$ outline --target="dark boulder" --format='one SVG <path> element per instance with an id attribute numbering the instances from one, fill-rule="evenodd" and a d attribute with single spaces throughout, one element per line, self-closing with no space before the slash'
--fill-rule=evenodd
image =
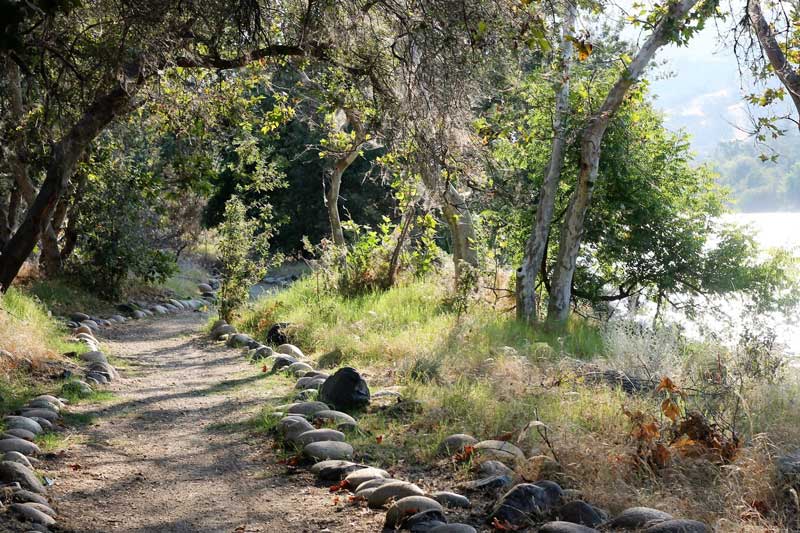
<path id="1" fill-rule="evenodd" d="M 539 521 L 560 501 L 562 489 L 554 482 L 544 481 L 536 484 L 524 483 L 517 485 L 500 498 L 489 517 L 489 522 L 492 523 L 495 519 L 502 524 L 509 524 L 515 527 L 525 527 Z"/>
<path id="2" fill-rule="evenodd" d="M 350 367 L 344 367 L 325 380 L 320 388 L 319 399 L 339 410 L 357 409 L 366 406 L 370 400 L 370 392 L 367 383 L 356 370 Z"/>
<path id="3" fill-rule="evenodd" d="M 287 323 L 276 323 L 271 326 L 267 334 L 266 339 L 267 344 L 278 346 L 289 342 L 289 338 L 285 331 L 285 329 L 291 324 Z"/>

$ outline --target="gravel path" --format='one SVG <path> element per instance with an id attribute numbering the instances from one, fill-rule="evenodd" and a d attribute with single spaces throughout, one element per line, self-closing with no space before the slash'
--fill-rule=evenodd
<path id="1" fill-rule="evenodd" d="M 90 425 L 71 429 L 67 449 L 55 460 L 43 462 L 43 470 L 57 481 L 51 490 L 62 528 L 82 532 L 281 532 L 346 531 L 350 533 L 379 531 L 384 514 L 336 503 L 325 486 L 316 486 L 309 473 L 290 474 L 276 462 L 271 440 L 255 433 L 247 421 L 255 415 L 266 398 L 279 392 L 271 389 L 270 380 L 255 367 L 247 364 L 237 351 L 204 341 L 200 330 L 207 317 L 199 313 L 186 313 L 159 320 L 136 321 L 104 332 L 103 338 L 123 377 L 110 387 L 117 397 L 107 404 L 83 404 L 70 408 L 70 413 L 80 413 L 94 417 Z"/>

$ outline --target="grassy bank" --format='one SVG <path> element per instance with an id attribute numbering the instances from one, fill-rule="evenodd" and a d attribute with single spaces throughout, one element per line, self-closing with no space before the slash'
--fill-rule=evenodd
<path id="1" fill-rule="evenodd" d="M 482 439 L 511 438 L 532 458 L 517 471 L 531 481 L 542 476 L 556 477 L 566 486 L 581 490 L 585 498 L 614 512 L 631 505 L 649 505 L 714 524 L 722 531 L 760 531 L 782 527 L 781 502 L 774 480 L 774 457 L 800 440 L 800 415 L 794 405 L 800 388 L 792 372 L 782 372 L 780 382 L 742 378 L 736 391 L 723 397 L 706 372 L 716 364 L 735 371 L 737 354 L 713 344 L 691 343 L 667 330 L 655 333 L 624 326 L 607 327 L 576 320 L 560 335 L 543 335 L 486 304 L 477 303 L 460 317 L 448 303 L 447 280 L 432 278 L 380 293 L 351 298 L 318 292 L 313 278 L 307 278 L 281 293 L 259 300 L 236 325 L 262 340 L 273 322 L 289 322 L 293 340 L 322 367 L 355 366 L 367 377 L 373 390 L 398 385 L 406 398 L 419 402 L 420 410 L 392 417 L 389 410 L 373 409 L 362 415 L 360 423 L 365 432 L 354 438 L 358 448 L 384 465 L 435 463 L 437 443 L 447 434 L 465 432 Z M 588 381 L 585 370 L 619 369 L 634 374 L 646 369 L 656 381 L 667 375 L 686 390 L 675 396 L 682 415 L 698 409 L 712 420 L 724 421 L 736 396 L 735 431 L 742 444 L 732 461 L 725 464 L 712 454 L 672 452 L 667 465 L 652 465 L 638 452 L 637 425 L 629 414 L 637 414 L 661 428 L 657 440 L 668 443 L 676 428 L 662 412 L 665 391 L 627 394 L 619 388 Z M 534 419 L 546 425 L 549 445 L 537 430 L 523 430 Z"/>

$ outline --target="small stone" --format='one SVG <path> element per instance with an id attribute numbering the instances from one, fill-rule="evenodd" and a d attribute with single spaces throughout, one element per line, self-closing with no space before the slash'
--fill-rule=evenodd
<path id="1" fill-rule="evenodd" d="M 631 529 L 641 528 L 656 523 L 673 519 L 672 515 L 656 509 L 645 507 L 633 507 L 625 510 L 619 515 L 609 522 L 608 526 L 612 528 Z"/>
<path id="2" fill-rule="evenodd" d="M 4 435 L 9 435 L 7 436 L 19 438 L 26 440 L 31 441 L 35 440 L 35 435 L 31 432 L 23 429 L 17 428 L 12 428 L 14 429 L 9 429 L 5 431 Z"/>
<path id="3" fill-rule="evenodd" d="M 306 371 L 307 372 L 313 371 L 313 369 L 309 364 L 299 361 L 294 363 L 283 369 L 293 375 L 298 376 L 305 375 Z"/>
<path id="4" fill-rule="evenodd" d="M 444 439 L 439 446 L 438 450 L 440 455 L 452 455 L 463 452 L 465 446 L 470 446 L 474 445 L 478 442 L 477 439 L 470 435 L 466 434 L 453 434 Z"/>
<path id="5" fill-rule="evenodd" d="M 79 356 L 82 361 L 93 363 L 108 363 L 108 359 L 102 352 L 96 351 L 91 351 L 83 353 Z"/>
<path id="6" fill-rule="evenodd" d="M 47 505 L 48 503 L 47 499 L 40 495 L 24 489 L 15 490 L 12 496 L 13 501 L 20 503 L 27 503 L 25 502 L 37 503 Z"/>
<path id="7" fill-rule="evenodd" d="M 0 461 L 0 481 L 8 483 L 17 482 L 23 488 L 39 494 L 44 494 L 45 490 L 42 484 L 32 470 L 16 462 L 10 461 Z"/>
<path id="8" fill-rule="evenodd" d="M 65 408 L 65 400 L 63 400 L 51 395 L 40 395 L 36 397 L 35 396 L 34 401 L 39 400 L 43 400 L 55 405 L 61 408 Z"/>
<path id="9" fill-rule="evenodd" d="M 350 473 L 359 469 L 367 468 L 367 466 L 344 460 L 324 460 L 314 464 L 311 468 L 311 472 L 315 474 L 320 480 L 329 481 L 340 481 Z"/>
<path id="10" fill-rule="evenodd" d="M 489 491 L 504 488 L 512 484 L 512 478 L 506 475 L 497 475 L 495 476 L 491 476 L 473 481 L 466 482 L 459 484 L 459 487 L 468 491 Z"/>
<path id="11" fill-rule="evenodd" d="M 224 335 L 230 335 L 236 333 L 236 329 L 232 326 L 228 324 L 222 324 L 211 330 L 211 336 L 213 340 L 218 340 Z"/>
<path id="12" fill-rule="evenodd" d="M 2 457 L 2 461 L 10 461 L 19 463 L 32 470 L 34 469 L 28 457 L 25 455 L 17 451 L 7 451 Z"/>
<path id="13" fill-rule="evenodd" d="M 6 428 L 10 429 L 19 428 L 29 431 L 37 435 L 43 432 L 43 428 L 34 420 L 30 418 L 21 416 L 5 416 L 4 420 Z"/>
<path id="14" fill-rule="evenodd" d="M 296 383 L 294 388 L 297 390 L 305 390 L 310 388 L 309 385 L 311 385 L 315 378 L 305 377 L 300 377 Z"/>
<path id="15" fill-rule="evenodd" d="M 448 523 L 447 519 L 441 511 L 433 509 L 419 512 L 409 516 L 402 517 L 399 522 L 399 526 L 404 530 L 408 530 L 412 533 L 426 533 L 434 527 Z"/>
<path id="16" fill-rule="evenodd" d="M 507 441 L 489 440 L 485 440 L 475 444 L 474 449 L 482 456 L 505 462 L 513 462 L 525 460 L 525 455 L 520 449 Z"/>
<path id="17" fill-rule="evenodd" d="M 52 431 L 54 428 L 53 424 L 48 420 L 41 417 L 35 416 L 30 418 L 38 423 L 42 428 L 45 431 Z"/>
<path id="18" fill-rule="evenodd" d="M 698 521 L 683 519 L 676 519 L 674 520 L 667 520 L 655 525 L 653 525 L 644 530 L 644 533 L 711 533 L 711 528 L 704 523 Z"/>
<path id="19" fill-rule="evenodd" d="M 389 477 L 389 473 L 381 469 L 371 467 L 369 468 L 359 469 L 347 475 L 345 479 L 350 489 L 355 493 L 360 487 L 360 486 L 369 481 L 376 479 L 384 479 Z"/>
<path id="20" fill-rule="evenodd" d="M 49 409 L 43 409 L 37 408 L 29 409 L 23 408 L 20 412 L 21 416 L 33 419 L 38 418 L 42 418 L 51 422 L 55 422 L 59 417 L 58 413 L 53 411 Z"/>
<path id="21" fill-rule="evenodd" d="M 333 441 L 344 442 L 345 438 L 344 434 L 336 430 L 330 429 L 313 429 L 300 434 L 292 440 L 293 442 L 299 446 L 304 446 L 310 443 L 328 441 Z"/>
<path id="22" fill-rule="evenodd" d="M 291 344 L 285 343 L 287 344 L 282 344 L 275 349 L 276 353 L 288 355 L 297 359 L 301 359 L 305 357 L 302 351 L 298 347 Z"/>
<path id="23" fill-rule="evenodd" d="M 409 482 L 403 481 L 397 481 L 379 486 L 368 498 L 368 506 L 371 508 L 379 508 L 385 505 L 389 500 L 393 499 L 398 500 L 410 496 L 420 496 L 424 495 L 424 491 L 417 486 Z"/>
<path id="24" fill-rule="evenodd" d="M 78 312 L 77 312 L 70 314 L 70 320 L 71 320 L 75 322 L 82 322 L 90 319 L 90 316 L 84 313 Z"/>
<path id="25" fill-rule="evenodd" d="M 82 321 L 81 320 L 80 324 L 89 328 L 90 330 L 95 331 L 100 329 L 100 327 L 98 323 L 90 319 Z"/>
<path id="26" fill-rule="evenodd" d="M 389 508 L 386 515 L 384 528 L 394 528 L 404 517 L 426 511 L 433 510 L 443 513 L 443 509 L 439 502 L 427 497 L 420 495 L 410 495 L 396 500 Z M 377 491 L 389 486 L 390 485 L 386 485 L 376 490 Z"/>
<path id="27" fill-rule="evenodd" d="M 0 452 L 8 452 L 15 451 L 25 455 L 37 455 L 41 453 L 41 451 L 37 445 L 32 442 L 18 438 L 9 438 L 0 440 Z"/>
<path id="28" fill-rule="evenodd" d="M 453 523 L 451 524 L 446 524 L 434 527 L 427 532 L 429 533 L 477 533 L 476 529 L 470 525 L 457 523 Z"/>
<path id="29" fill-rule="evenodd" d="M 318 461 L 326 459 L 348 459 L 352 457 L 353 453 L 353 447 L 349 444 L 345 442 L 333 441 L 322 441 L 320 442 L 313 442 L 307 445 L 303 449 L 303 453 L 307 456 Z"/>
<path id="30" fill-rule="evenodd" d="M 330 410 L 325 410 L 314 413 L 313 418 L 314 422 L 323 422 L 321 423 L 332 422 L 341 431 L 351 430 L 357 428 L 357 422 L 353 417 L 340 411 Z"/>
<path id="31" fill-rule="evenodd" d="M 393 482 L 400 481 L 395 479 L 386 477 L 388 478 L 375 478 L 364 482 L 360 484 L 355 492 L 356 495 L 367 499 L 369 495 L 377 488 L 386 484 Z"/>
<path id="32" fill-rule="evenodd" d="M 607 513 L 581 500 L 576 500 L 565 504 L 557 512 L 558 518 L 562 521 L 593 527 L 597 527 L 608 519 Z"/>
<path id="33" fill-rule="evenodd" d="M 197 287 L 198 287 L 198 289 L 201 293 L 212 292 L 214 290 L 209 284 L 205 283 L 199 283 Z"/>
<path id="34" fill-rule="evenodd" d="M 469 508 L 471 505 L 470 500 L 465 496 L 451 492 L 443 491 L 432 493 L 432 498 L 439 502 L 443 507 L 462 508 Z"/>
<path id="35" fill-rule="evenodd" d="M 329 410 L 328 405 L 322 402 L 316 401 L 311 401 L 309 402 L 304 402 L 296 404 L 288 408 L 286 413 L 293 414 L 299 414 L 307 416 L 312 416 L 318 412 L 322 411 Z"/>
<path id="36" fill-rule="evenodd" d="M 289 366 L 297 361 L 296 359 L 290 356 L 285 355 L 281 355 L 276 357 L 272 366 L 271 373 L 275 373 L 281 369 Z"/>
<path id="37" fill-rule="evenodd" d="M 301 434 L 313 430 L 314 428 L 307 420 L 299 416 L 289 416 L 284 418 L 276 425 L 278 431 L 285 440 L 292 441 Z"/>
<path id="38" fill-rule="evenodd" d="M 578 524 L 565 521 L 554 521 L 544 524 L 539 530 L 540 533 L 599 533 L 597 529 Z"/>
<path id="39" fill-rule="evenodd" d="M 60 412 L 61 407 L 58 405 L 49 401 L 42 399 L 34 399 L 29 402 L 26 407 L 33 409 L 47 409 L 52 411 L 56 413 Z"/>
<path id="40" fill-rule="evenodd" d="M 515 472 L 510 468 L 501 462 L 494 460 L 491 460 L 480 463 L 479 468 L 480 473 L 485 476 L 490 476 L 505 475 L 511 478 L 515 477 Z"/>
<path id="41" fill-rule="evenodd" d="M 109 377 L 103 373 L 91 371 L 86 374 L 86 380 L 91 383 L 93 380 L 97 384 L 106 384 L 110 382 Z"/>
<path id="42" fill-rule="evenodd" d="M 37 524 L 41 524 L 47 526 L 53 526 L 56 522 L 52 517 L 28 504 L 14 503 L 9 506 L 10 510 L 14 512 L 26 520 Z"/>
<path id="43" fill-rule="evenodd" d="M 253 355 L 253 359 L 258 360 L 265 359 L 274 355 L 274 352 L 272 348 L 267 346 L 259 346 L 255 351 Z"/>

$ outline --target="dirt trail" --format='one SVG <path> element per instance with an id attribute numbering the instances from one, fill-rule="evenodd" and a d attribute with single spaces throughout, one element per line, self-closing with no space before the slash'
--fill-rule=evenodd
<path id="1" fill-rule="evenodd" d="M 379 531 L 383 515 L 358 509 L 333 506 L 333 497 L 324 486 L 315 486 L 310 474 L 287 475 L 286 469 L 277 464 L 269 439 L 255 434 L 247 423 L 270 395 L 276 394 L 266 376 L 245 362 L 238 351 L 207 343 L 200 332 L 206 316 L 196 313 L 187 313 L 164 319 L 127 323 L 105 333 L 103 340 L 119 364 L 122 378 L 109 387 L 117 396 L 112 403 L 73 406 L 69 411 L 94 417 L 90 425 L 70 430 L 70 443 L 62 457 L 42 466 L 57 483 L 50 489 L 62 528 L 82 532 L 222 532 Z"/>

